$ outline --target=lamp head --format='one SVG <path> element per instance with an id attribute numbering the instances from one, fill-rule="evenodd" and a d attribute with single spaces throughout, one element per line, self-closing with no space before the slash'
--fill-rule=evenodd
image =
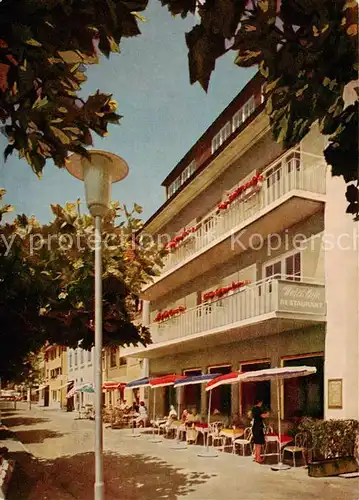
<path id="1" fill-rule="evenodd" d="M 66 168 L 70 174 L 79 179 L 84 180 L 87 206 L 92 216 L 97 216 L 104 217 L 109 209 L 111 197 L 111 184 L 119 181 L 127 176 L 129 169 L 127 163 L 120 157 L 112 153 L 100 150 L 89 150 L 90 159 L 76 153 L 70 155 L 66 162 Z"/>

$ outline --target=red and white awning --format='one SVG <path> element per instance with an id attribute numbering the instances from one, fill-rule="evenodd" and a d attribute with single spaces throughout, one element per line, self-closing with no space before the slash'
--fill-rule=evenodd
<path id="1" fill-rule="evenodd" d="M 151 387 L 154 388 L 160 387 L 173 386 L 176 381 L 180 379 L 185 378 L 185 376 L 181 375 L 171 374 L 173 375 L 167 375 L 151 379 L 149 382 Z"/>
<path id="2" fill-rule="evenodd" d="M 241 373 L 242 372 L 235 371 L 237 372 L 226 373 L 228 374 L 221 375 L 213 379 L 208 382 L 206 387 L 206 391 L 212 390 L 220 386 L 228 384 L 232 384 L 238 382 L 238 378 Z"/>
<path id="3" fill-rule="evenodd" d="M 308 376 L 317 372 L 316 368 L 309 366 L 289 366 L 287 367 L 279 367 L 271 368 L 249 372 L 245 372 L 238 375 L 238 382 L 255 382 L 272 380 L 279 379 L 284 379 L 295 378 L 303 376 Z"/>
<path id="4" fill-rule="evenodd" d="M 125 388 L 126 384 L 122 382 L 115 382 L 107 381 L 109 382 L 104 382 L 102 388 L 104 391 L 119 390 Z"/>

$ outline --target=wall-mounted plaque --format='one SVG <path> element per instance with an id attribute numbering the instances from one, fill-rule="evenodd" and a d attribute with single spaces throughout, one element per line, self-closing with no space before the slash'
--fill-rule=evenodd
<path id="1" fill-rule="evenodd" d="M 342 396 L 342 391 L 343 379 L 328 379 L 328 408 L 331 409 L 342 409 L 343 407 Z"/>

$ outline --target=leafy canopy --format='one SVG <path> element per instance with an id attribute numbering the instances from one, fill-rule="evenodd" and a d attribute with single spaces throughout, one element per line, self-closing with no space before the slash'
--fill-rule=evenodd
<path id="1" fill-rule="evenodd" d="M 76 348 L 80 342 L 82 348 L 89 349 L 94 345 L 94 250 L 96 243 L 92 216 L 80 213 L 80 204 L 70 203 L 63 207 L 56 205 L 52 206 L 54 218 L 50 224 L 42 226 L 34 219 L 21 215 L 16 217 L 14 223 L 0 224 L 0 377 L 11 378 L 24 370 L 24 363 L 30 352 L 35 353 L 47 342 Z M 147 344 L 151 342 L 149 330 L 136 321 L 136 302 L 141 289 L 155 274 L 154 267 L 161 268 L 161 254 L 154 243 L 147 242 L 146 246 L 141 246 L 135 242 L 134 234 L 143 226 L 137 215 L 142 209 L 137 204 L 131 212 L 117 203 L 112 203 L 112 209 L 103 221 L 103 252 L 104 262 L 103 285 L 103 332 L 104 346 Z M 11 210 L 7 204 L 0 209 L 0 215 Z"/>
<path id="2" fill-rule="evenodd" d="M 346 85 L 358 78 L 358 3 L 354 0 L 159 0 L 174 15 L 186 16 L 196 14 L 200 22 L 186 35 L 191 83 L 199 82 L 206 91 L 217 59 L 230 50 L 234 52 L 236 65 L 243 67 L 257 65 L 266 80 L 267 111 L 275 139 L 289 147 L 299 143 L 314 122 L 319 122 L 323 134 L 331 136 L 324 155 L 334 175 L 342 175 L 348 184 L 348 212 L 358 214 L 358 101 L 344 109 L 343 91 Z M 48 158 L 61 168 L 69 151 L 86 155 L 86 147 L 92 144 L 92 132 L 105 136 L 109 123 L 118 123 L 117 105 L 110 96 L 98 91 L 86 100 L 80 99 L 78 94 L 86 77 L 85 70 L 88 65 L 98 63 L 100 54 L 107 56 L 118 51 L 121 38 L 139 35 L 138 21 L 143 19 L 140 14 L 147 6 L 147 0 L 26 0 L 3 0 L 0 4 L 0 118 L 9 141 L 5 156 L 16 150 L 31 166 L 36 173 L 40 174 Z"/>
<path id="3" fill-rule="evenodd" d="M 47 159 L 53 159 L 56 165 L 62 167 L 69 150 L 86 155 L 86 147 L 92 144 L 92 130 L 101 136 L 106 136 L 108 123 L 118 123 L 120 118 L 116 111 L 117 105 L 112 96 L 98 92 L 84 100 L 77 97 L 82 85 L 87 79 L 85 71 L 87 65 L 98 63 L 100 52 L 108 57 L 111 52 L 119 52 L 119 44 L 122 37 L 131 37 L 140 34 L 138 24 L 139 14 L 147 5 L 147 0 L 46 0 L 3 0 L 0 4 L 0 121 L 4 123 L 3 131 L 8 138 L 9 144 L 5 151 L 5 158 L 15 150 L 25 158 L 37 174 L 41 174 Z"/>
<path id="4" fill-rule="evenodd" d="M 324 152 L 327 163 L 332 166 L 332 175 L 343 176 L 347 183 L 356 182 L 349 185 L 346 194 L 349 204 L 347 212 L 358 214 L 358 110 L 358 101 L 345 108 L 343 94 L 346 85 L 358 79 L 358 3 L 352 0 L 160 0 L 173 15 L 185 16 L 197 12 L 200 22 L 186 35 L 191 83 L 199 82 L 206 91 L 217 59 L 230 50 L 235 52 L 235 63 L 242 67 L 257 65 L 266 80 L 265 94 L 267 99 L 266 108 L 274 137 L 286 147 L 294 146 L 306 135 L 313 123 L 318 121 L 323 134 L 329 135 L 329 143 Z"/>

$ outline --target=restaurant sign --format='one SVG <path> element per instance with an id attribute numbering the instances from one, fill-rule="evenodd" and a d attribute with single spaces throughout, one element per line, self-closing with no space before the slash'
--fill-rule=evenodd
<path id="1" fill-rule="evenodd" d="M 278 283 L 278 310 L 282 312 L 289 312 L 305 314 L 313 314 L 322 316 L 326 314 L 325 289 L 323 285 L 309 285 L 304 283 L 283 281 L 279 280 Z"/>

